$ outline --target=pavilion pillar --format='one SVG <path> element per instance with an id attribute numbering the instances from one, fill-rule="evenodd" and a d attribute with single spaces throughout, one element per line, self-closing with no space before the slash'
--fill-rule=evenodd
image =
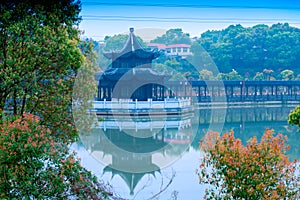
<path id="1" fill-rule="evenodd" d="M 151 97 L 153 101 L 154 91 L 154 84 L 151 84 Z"/>
<path id="2" fill-rule="evenodd" d="M 243 85 L 240 85 L 240 96 L 244 95 L 243 94 Z"/>
<path id="3" fill-rule="evenodd" d="M 159 84 L 157 87 L 158 92 L 157 96 L 158 94 L 158 100 L 162 99 L 161 98 L 161 88 Z"/>
<path id="4" fill-rule="evenodd" d="M 155 96 L 154 100 L 156 101 L 158 97 L 157 86 L 157 84 L 154 84 L 154 98 Z"/>
<path id="5" fill-rule="evenodd" d="M 201 98 L 200 90 L 200 86 L 198 86 L 198 102 L 200 102 Z"/>
<path id="6" fill-rule="evenodd" d="M 174 98 L 176 95 L 176 87 L 172 87 L 172 92 L 171 90 L 172 94 L 172 98 Z"/>
<path id="7" fill-rule="evenodd" d="M 99 83 L 97 93 L 97 100 L 100 100 L 101 88 Z"/>
<path id="8" fill-rule="evenodd" d="M 261 84 L 259 87 L 260 96 L 262 96 L 262 92 L 263 86 Z"/>
<path id="9" fill-rule="evenodd" d="M 105 88 L 106 100 L 108 100 L 108 98 L 109 88 L 107 87 Z"/>
<path id="10" fill-rule="evenodd" d="M 106 87 L 106 97 L 108 101 L 109 95 L 109 87 Z"/>
<path id="11" fill-rule="evenodd" d="M 173 98 L 172 92 L 172 88 L 171 87 L 167 90 L 169 91 L 169 96 L 168 94 L 169 98 Z"/>
<path id="12" fill-rule="evenodd" d="M 111 100 L 111 90 L 112 92 L 111 87 L 106 88 L 108 89 L 108 100 Z"/>
<path id="13" fill-rule="evenodd" d="M 240 88 L 240 101 L 244 100 L 243 99 L 243 85 L 241 83 Z"/>
<path id="14" fill-rule="evenodd" d="M 271 94 L 273 97 L 274 93 L 273 95 L 274 90 L 274 86 L 271 86 Z"/>
<path id="15" fill-rule="evenodd" d="M 105 89 L 107 88 L 103 87 L 102 88 L 102 98 L 105 99 L 106 92 Z"/>
<path id="16" fill-rule="evenodd" d="M 106 99 L 106 87 L 103 87 L 103 99 Z"/>
<path id="17" fill-rule="evenodd" d="M 101 100 L 101 86 L 99 86 L 98 91 L 98 100 Z"/>
<path id="18" fill-rule="evenodd" d="M 106 87 L 106 100 L 109 100 L 109 87 Z"/>

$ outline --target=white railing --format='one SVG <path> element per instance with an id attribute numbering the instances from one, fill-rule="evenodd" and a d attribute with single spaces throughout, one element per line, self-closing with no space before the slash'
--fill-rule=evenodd
<path id="1" fill-rule="evenodd" d="M 142 121 L 138 122 L 134 121 L 106 121 L 106 120 L 98 122 L 98 128 L 104 129 L 105 132 L 107 130 L 105 129 L 110 129 L 129 130 L 143 130 L 162 129 L 168 129 L 172 128 L 173 129 L 175 128 L 179 130 L 191 127 L 191 119 L 185 119 L 183 120 L 176 120 L 156 121 Z"/>
<path id="2" fill-rule="evenodd" d="M 163 101 L 152 101 L 152 99 L 148 99 L 148 101 L 138 101 L 136 100 L 134 101 L 126 99 L 114 99 L 111 101 L 106 101 L 104 98 L 104 101 L 94 101 L 93 104 L 93 108 L 97 110 L 98 109 L 119 110 L 124 110 L 122 109 L 131 110 L 135 110 L 142 109 L 140 110 L 147 109 L 178 109 L 188 107 L 192 105 L 190 97 L 186 98 L 182 98 L 178 99 L 174 98 L 167 98 Z"/>

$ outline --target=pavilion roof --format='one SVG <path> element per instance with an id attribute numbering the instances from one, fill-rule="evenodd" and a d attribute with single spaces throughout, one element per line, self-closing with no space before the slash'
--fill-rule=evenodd
<path id="1" fill-rule="evenodd" d="M 136 67 L 134 68 L 113 68 L 109 69 L 104 72 L 99 76 L 99 80 L 104 81 L 102 80 L 106 80 L 119 81 L 120 79 L 123 81 L 131 81 L 136 80 L 140 81 L 155 80 L 157 81 L 165 79 L 168 80 L 170 77 L 170 75 L 162 74 L 164 73 L 159 73 L 149 68 Z"/>
<path id="2" fill-rule="evenodd" d="M 113 60 L 120 57 L 128 57 L 133 55 L 136 57 L 146 58 L 150 58 L 154 59 L 160 55 L 156 52 L 145 50 L 139 42 L 137 38 L 134 33 L 134 29 L 130 27 L 130 31 L 129 36 L 122 49 L 117 51 L 104 52 L 103 55 L 109 59 L 113 59 Z"/>
<path id="3" fill-rule="evenodd" d="M 110 172 L 112 173 L 112 178 L 116 175 L 118 175 L 124 180 L 130 191 L 131 196 L 132 195 L 134 194 L 134 190 L 136 187 L 138 183 L 145 175 L 149 174 L 154 176 L 155 178 L 155 172 L 159 172 L 160 174 L 160 168 L 154 164 L 153 163 L 151 167 L 152 171 L 147 172 L 143 173 L 136 173 L 126 172 L 116 169 L 115 170 L 113 165 L 109 165 L 104 168 L 103 173 Z"/>

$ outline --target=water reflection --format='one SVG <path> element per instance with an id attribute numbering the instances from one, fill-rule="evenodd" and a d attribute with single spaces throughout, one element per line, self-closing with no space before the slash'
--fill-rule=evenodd
<path id="1" fill-rule="evenodd" d="M 196 130 L 192 130 L 192 118 L 196 116 L 191 112 L 189 115 L 173 117 L 174 116 L 156 117 L 125 117 L 121 118 L 113 117 L 108 117 L 103 120 L 99 121 L 97 128 L 92 131 L 90 135 L 85 135 L 81 137 L 82 142 L 88 151 L 99 161 L 104 165 L 103 173 L 111 173 L 113 177 L 118 174 L 127 185 L 132 195 L 137 184 L 145 175 L 155 175 L 155 173 L 160 173 L 160 169 L 169 165 L 178 159 L 181 154 L 184 153 L 191 144 L 195 136 Z"/>
<path id="2" fill-rule="evenodd" d="M 198 109 L 193 113 L 189 115 L 176 117 L 168 116 L 162 118 L 142 117 L 134 117 L 124 118 L 109 117 L 99 121 L 96 129 L 89 135 L 85 135 L 81 137 L 82 143 L 91 155 L 103 164 L 103 168 L 101 168 L 103 174 L 110 174 L 111 179 L 117 176 L 125 183 L 131 197 L 136 191 L 137 185 L 146 177 L 150 176 L 155 179 L 158 174 L 160 175 L 163 168 L 172 164 L 180 158 L 176 165 L 172 165 L 177 174 L 186 173 L 191 174 L 196 177 L 195 170 L 196 166 L 190 164 L 200 159 L 199 141 L 209 130 L 227 132 L 234 129 L 236 137 L 240 138 L 244 144 L 252 137 L 257 136 L 259 140 L 266 128 L 274 129 L 276 133 L 281 133 L 288 136 L 291 149 L 289 153 L 292 159 L 299 158 L 300 152 L 300 133 L 297 132 L 297 127 L 293 127 L 288 125 L 287 121 L 290 111 L 294 106 L 265 107 L 232 108 L 228 108 L 225 117 L 223 109 Z M 193 185 L 189 188 L 189 192 L 183 190 L 184 187 L 175 188 L 180 193 L 184 194 L 183 198 L 194 198 L 199 197 L 199 191 L 197 180 L 194 180 Z M 177 176 L 179 183 L 189 182 L 185 176 Z M 199 157 L 195 157 L 195 152 L 198 152 Z M 179 160 L 185 160 L 183 163 Z"/>
<path id="3" fill-rule="evenodd" d="M 228 108 L 227 111 L 224 124 L 223 126 L 222 133 L 228 132 L 233 129 L 236 137 L 241 139 L 244 144 L 251 138 L 255 135 L 259 140 L 266 129 L 274 129 L 275 133 L 280 133 L 288 136 L 288 144 L 291 145 L 291 150 L 287 153 L 289 153 L 291 160 L 295 158 L 300 159 L 300 151 L 299 147 L 300 141 L 299 142 L 300 135 L 297 131 L 297 126 L 290 126 L 287 121 L 288 121 L 288 116 L 291 110 L 296 107 L 293 105 L 281 105 L 274 107 L 261 106 L 251 107 L 244 107 Z M 193 149 L 199 149 L 199 142 L 202 137 L 210 130 L 209 126 L 211 122 L 218 123 L 218 116 L 212 115 L 211 111 L 207 109 L 199 109 L 200 123 L 200 127 L 192 144 Z"/>

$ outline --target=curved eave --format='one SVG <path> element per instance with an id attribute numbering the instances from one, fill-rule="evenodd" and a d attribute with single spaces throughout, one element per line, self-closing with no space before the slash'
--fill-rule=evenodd
<path id="1" fill-rule="evenodd" d="M 118 51 L 104 52 L 103 54 L 106 58 L 114 60 L 119 59 L 126 59 L 130 57 L 140 58 L 144 59 L 147 58 L 152 60 L 158 58 L 160 55 L 161 54 L 157 51 L 151 51 L 142 49 L 138 49 L 134 51 Z"/>
<path id="2" fill-rule="evenodd" d="M 110 69 L 104 72 L 101 76 L 99 80 L 102 81 L 110 80 L 113 81 L 127 81 L 132 80 L 145 81 L 149 80 L 156 81 L 163 80 L 170 77 L 169 75 L 161 74 L 158 73 L 149 68 L 113 68 L 115 69 Z"/>

